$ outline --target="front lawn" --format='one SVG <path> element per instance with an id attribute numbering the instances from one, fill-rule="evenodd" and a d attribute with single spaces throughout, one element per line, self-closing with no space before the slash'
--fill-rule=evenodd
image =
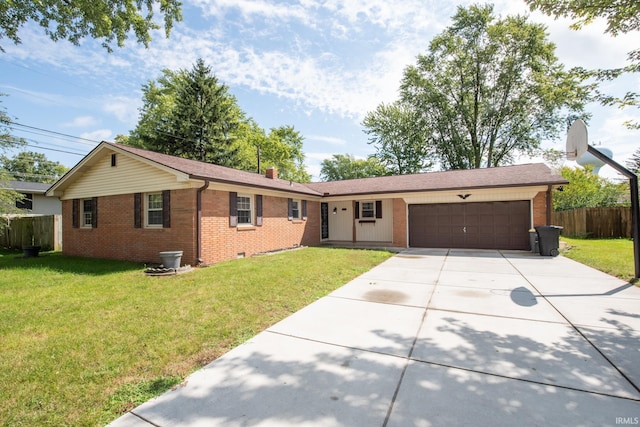
<path id="1" fill-rule="evenodd" d="M 24 259 L 14 252 L 0 252 L 0 412 L 0 425 L 20 426 L 104 425 L 136 405 L 182 381 L 186 376 L 271 325 L 335 289 L 391 256 L 389 252 L 319 248 L 306 248 L 274 255 L 232 261 L 170 277 L 145 277 L 141 264 L 67 257 L 57 253 L 45 253 L 41 257 Z"/>
<path id="2" fill-rule="evenodd" d="M 564 256 L 595 268 L 611 275 L 627 280 L 632 281 L 635 275 L 633 241 L 630 239 L 582 239 L 562 237 L 562 240 L 566 242 L 568 246 L 563 252 Z"/>

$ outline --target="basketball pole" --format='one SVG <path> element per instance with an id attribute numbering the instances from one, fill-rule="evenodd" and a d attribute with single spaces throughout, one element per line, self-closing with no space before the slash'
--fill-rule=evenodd
<path id="1" fill-rule="evenodd" d="M 587 145 L 587 151 L 629 179 L 631 201 L 632 219 L 632 235 L 634 250 L 635 278 L 640 278 L 640 229 L 639 225 L 640 217 L 640 211 L 638 195 L 638 176 L 590 145 Z"/>

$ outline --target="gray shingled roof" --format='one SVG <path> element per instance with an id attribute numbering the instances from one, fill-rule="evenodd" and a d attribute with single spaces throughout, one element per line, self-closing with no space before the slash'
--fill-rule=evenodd
<path id="1" fill-rule="evenodd" d="M 163 154 L 119 144 L 104 142 L 106 144 L 186 174 L 195 179 L 208 179 L 214 181 L 319 196 L 334 196 L 454 190 L 459 189 L 496 188 L 550 185 L 563 185 L 569 183 L 563 177 L 554 173 L 543 163 L 517 165 L 491 168 L 438 172 L 337 181 L 301 184 L 280 179 L 271 179 L 259 174 Z"/>
<path id="2" fill-rule="evenodd" d="M 52 184 L 48 184 L 32 182 L 22 181 L 9 181 L 9 188 L 19 192 L 26 193 L 31 193 L 44 194 L 49 188 Z"/>
<path id="3" fill-rule="evenodd" d="M 464 170 L 454 170 L 442 172 L 433 172 L 418 174 L 369 178 L 340 181 L 312 183 L 307 185 L 311 188 L 325 195 L 347 195 L 393 193 L 463 189 L 514 187 L 548 185 L 563 185 L 569 183 L 564 178 L 554 173 L 545 164 L 526 164 L 491 168 Z"/>
<path id="4" fill-rule="evenodd" d="M 305 185 L 287 180 L 267 178 L 263 175 L 193 160 L 186 159 L 136 148 L 120 144 L 109 143 L 105 143 L 114 146 L 120 149 L 183 173 L 188 174 L 191 178 L 200 179 L 208 179 L 214 181 L 235 184 L 239 184 L 262 188 L 292 192 L 317 196 L 321 194 Z"/>

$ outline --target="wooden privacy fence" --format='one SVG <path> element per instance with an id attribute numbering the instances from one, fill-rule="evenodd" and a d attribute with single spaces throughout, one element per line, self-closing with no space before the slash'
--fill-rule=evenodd
<path id="1" fill-rule="evenodd" d="M 562 226 L 563 229 L 561 234 L 568 237 L 595 238 L 632 238 L 632 222 L 631 207 L 610 207 L 582 208 L 571 210 L 554 212 L 552 216 L 552 224 Z"/>
<path id="2" fill-rule="evenodd" d="M 7 226 L 0 230 L 0 246 L 3 247 L 20 249 L 24 246 L 34 245 L 41 246 L 42 250 L 61 250 L 62 246 L 62 220 L 61 215 L 47 215 L 45 216 L 32 216 L 6 217 L 0 218 Z"/>

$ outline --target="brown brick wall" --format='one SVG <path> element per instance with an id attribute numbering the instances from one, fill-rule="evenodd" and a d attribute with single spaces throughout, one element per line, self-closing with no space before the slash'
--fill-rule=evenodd
<path id="1" fill-rule="evenodd" d="M 63 253 L 70 255 L 99 258 L 129 260 L 148 263 L 160 263 L 159 251 L 183 250 L 182 264 L 195 265 L 197 256 L 196 219 L 196 189 L 171 191 L 171 228 L 134 228 L 134 194 L 98 197 L 98 228 L 72 228 L 72 200 L 63 201 Z M 211 264 L 225 260 L 234 259 L 241 253 L 248 257 L 257 253 L 299 246 L 318 246 L 320 242 L 320 202 L 307 201 L 307 221 L 288 221 L 288 198 L 263 196 L 263 226 L 229 227 L 229 193 L 211 190 L 203 192 L 202 237 L 202 257 L 204 264 Z"/>
<path id="2" fill-rule="evenodd" d="M 393 199 L 393 246 L 396 247 L 404 248 L 408 247 L 407 236 L 407 205 L 403 199 Z"/>
<path id="3" fill-rule="evenodd" d="M 533 227 L 537 226 L 546 225 L 551 225 L 547 223 L 547 201 L 546 192 L 539 192 L 533 200 Z"/>
<path id="4" fill-rule="evenodd" d="M 288 199 L 279 197 L 263 196 L 263 226 L 244 226 L 230 227 L 229 222 L 229 193 L 223 191 L 207 190 L 203 198 L 203 212 L 202 216 L 203 230 L 203 245 L 202 258 L 205 264 L 210 264 L 243 256 L 248 257 L 258 253 L 299 246 L 318 246 L 320 242 L 320 203 L 315 201 L 307 201 L 307 220 L 288 221 Z"/>
<path id="5" fill-rule="evenodd" d="M 72 200 L 63 201 L 62 211 L 63 221 L 63 253 L 70 255 L 100 258 L 128 260 L 149 263 L 160 263 L 159 251 L 183 250 L 182 264 L 193 264 L 195 260 L 195 190 L 179 190 L 171 192 L 171 228 L 134 228 L 134 194 L 98 197 L 98 221 L 97 228 L 72 228 Z"/>

